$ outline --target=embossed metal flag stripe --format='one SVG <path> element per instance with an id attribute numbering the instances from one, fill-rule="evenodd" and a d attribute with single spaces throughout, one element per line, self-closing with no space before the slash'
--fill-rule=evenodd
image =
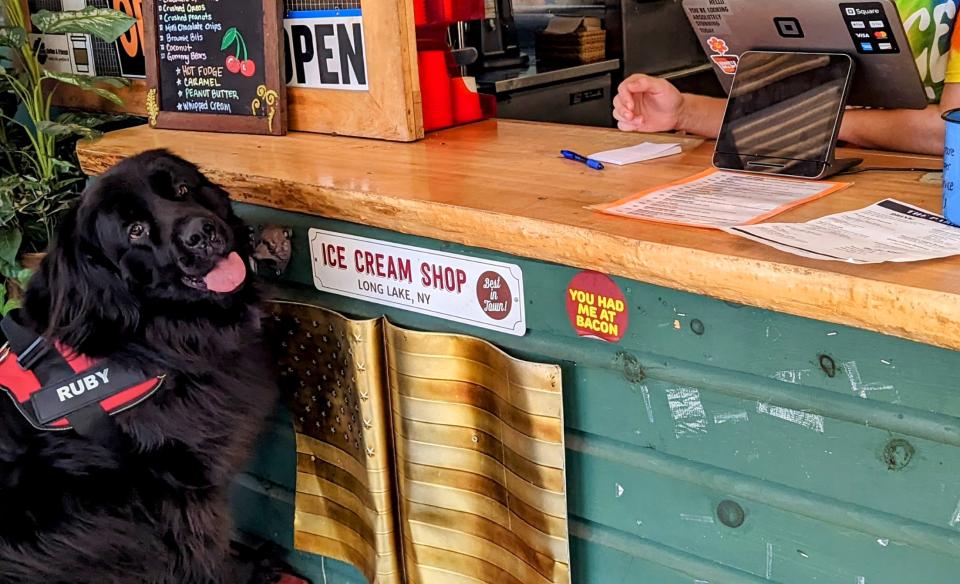
<path id="1" fill-rule="evenodd" d="M 408 545 L 405 556 L 411 581 L 434 582 L 440 573 L 451 573 L 485 582 L 555 583 L 569 581 L 569 565 L 559 369 L 553 366 L 516 361 L 482 340 L 461 336 L 407 331 L 386 323 L 385 329 L 389 384 L 391 389 L 402 518 L 401 528 Z M 547 433 L 561 438 L 553 441 L 532 439 L 505 420 L 518 417 L 516 412 L 536 412 L 537 420 L 518 423 L 521 428 L 550 427 Z M 557 535 L 551 535 L 533 526 L 538 525 Z M 454 388 L 444 395 L 443 386 Z M 513 535 L 504 538 L 503 529 Z"/>
<path id="2" fill-rule="evenodd" d="M 562 438 L 562 431 L 556 426 L 556 417 L 546 412 L 541 415 L 519 409 L 506 400 L 483 387 L 471 383 L 445 380 L 430 380 L 420 379 L 415 383 L 410 381 L 403 386 L 401 395 L 426 402 L 472 401 L 468 407 L 483 409 L 490 424 L 503 423 L 508 430 L 520 433 L 531 439 L 551 444 L 558 444 Z M 424 409 L 420 412 L 426 417 L 420 420 L 439 422 L 432 413 Z M 554 410 L 556 404 L 550 403 L 547 409 Z"/>
<path id="3" fill-rule="evenodd" d="M 283 389 L 290 398 L 297 436 L 297 487 L 294 542 L 297 548 L 347 562 L 357 567 L 369 581 L 381 584 L 402 584 L 403 580 L 396 528 L 395 490 L 390 452 L 388 410 L 382 374 L 383 353 L 380 321 L 350 321 L 334 313 L 308 305 L 276 302 L 267 329 L 279 342 L 278 361 Z"/>
<path id="4" fill-rule="evenodd" d="M 280 343 L 279 361 L 284 387 L 291 395 L 297 440 L 297 483 L 295 541 L 297 548 L 355 564 L 372 584 L 412 584 L 569 584 L 570 576 L 560 368 L 515 360 L 484 341 L 470 337 L 406 331 L 381 320 L 355 322 L 325 310 L 300 304 L 276 303 L 271 328 Z"/>

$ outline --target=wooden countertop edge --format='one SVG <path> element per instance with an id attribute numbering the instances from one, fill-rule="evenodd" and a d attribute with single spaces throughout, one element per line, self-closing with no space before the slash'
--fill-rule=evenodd
<path id="1" fill-rule="evenodd" d="M 227 172 L 201 167 L 202 171 L 229 191 L 234 201 L 370 226 L 604 273 L 746 305 L 837 324 L 855 327 L 960 351 L 960 321 L 960 296 L 826 271 L 637 240 L 543 220 L 525 219 L 522 237 L 511 237 L 512 230 L 502 230 L 515 217 L 476 209 L 342 189 Z M 78 150 L 82 167 L 88 175 L 101 174 L 126 156 L 112 152 L 96 152 L 96 144 L 88 143 Z M 882 320 L 863 318 L 874 307 L 888 306 L 890 297 L 902 299 L 895 314 L 886 314 Z M 441 226 L 435 221 L 437 205 L 444 205 L 447 222 Z M 498 239 L 478 238 L 482 233 L 500 233 Z M 782 293 L 772 297 L 770 287 L 778 286 Z M 535 245 L 555 240 L 556 245 Z"/>

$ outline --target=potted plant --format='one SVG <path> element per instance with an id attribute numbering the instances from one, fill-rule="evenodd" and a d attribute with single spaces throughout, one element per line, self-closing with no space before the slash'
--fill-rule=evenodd
<path id="1" fill-rule="evenodd" d="M 0 276 L 4 284 L 0 293 L 0 313 L 5 313 L 16 306 L 14 296 L 54 234 L 58 221 L 80 194 L 86 179 L 76 158 L 75 143 L 78 138 L 92 138 L 99 134 L 98 127 L 116 118 L 71 112 L 54 115 L 53 95 L 60 83 L 72 84 L 122 106 L 121 99 L 108 87 L 121 87 L 125 81 L 115 78 L 93 77 L 45 70 L 28 34 L 28 18 L 22 0 L 2 0 L 3 25 L 0 29 L 0 45 L 6 53 L 0 64 L 0 207 Z M 137 21 L 122 12 L 109 9 L 88 7 L 79 11 L 51 12 L 43 9 L 30 17 L 34 31 L 54 34 L 88 34 L 113 43 Z"/>

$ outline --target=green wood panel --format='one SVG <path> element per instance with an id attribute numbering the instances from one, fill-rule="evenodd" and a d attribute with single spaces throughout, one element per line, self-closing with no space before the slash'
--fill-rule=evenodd
<path id="1" fill-rule="evenodd" d="M 576 583 L 647 582 L 734 582 L 897 584 L 909 581 L 953 581 L 960 566 L 960 474 L 960 400 L 952 373 L 960 368 L 958 353 L 851 328 L 735 305 L 700 296 L 615 278 L 630 302 L 630 330 L 618 345 L 578 338 L 567 321 L 564 293 L 576 269 L 311 217 L 242 206 L 239 211 L 253 224 L 278 224 L 294 228 L 294 262 L 275 294 L 326 306 L 354 317 L 386 316 L 399 325 L 416 329 L 457 332 L 485 338 L 519 357 L 557 363 L 563 367 L 568 449 L 568 482 L 574 573 Z M 516 263 L 524 270 L 528 335 L 520 338 L 319 292 L 313 288 L 306 231 L 311 226 L 427 248 Z M 283 489 L 292 486 L 292 474 L 276 471 L 292 438 L 275 434 L 264 442 L 266 453 L 252 473 Z M 735 501 L 746 513 L 742 527 L 723 526 L 715 511 L 724 500 Z M 274 525 L 264 517 L 251 524 Z"/>

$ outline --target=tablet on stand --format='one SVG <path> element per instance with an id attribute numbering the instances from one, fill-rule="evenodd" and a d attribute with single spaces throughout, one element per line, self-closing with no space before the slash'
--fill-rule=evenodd
<path id="1" fill-rule="evenodd" d="M 890 0 L 682 0 L 691 24 L 730 99 L 714 162 L 718 168 L 819 179 L 844 171 L 856 162 L 835 160 L 835 143 L 846 106 L 923 109 L 935 95 L 923 85 L 897 6 Z M 792 77 L 780 77 L 768 71 L 772 63 L 779 66 L 788 61 Z M 808 111 L 791 110 L 793 103 L 818 104 Z M 797 86 L 805 81 L 812 84 L 805 88 Z M 801 116 L 791 118 L 790 111 Z M 782 134 L 773 140 L 774 132 Z"/>
<path id="2" fill-rule="evenodd" d="M 720 169 L 779 175 L 808 179 L 821 179 L 848 170 L 863 161 L 859 159 L 837 160 L 835 154 L 836 142 L 849 94 L 855 68 L 853 59 L 846 54 L 749 51 L 741 55 L 738 70 L 731 89 L 713 160 L 714 166 Z"/>

